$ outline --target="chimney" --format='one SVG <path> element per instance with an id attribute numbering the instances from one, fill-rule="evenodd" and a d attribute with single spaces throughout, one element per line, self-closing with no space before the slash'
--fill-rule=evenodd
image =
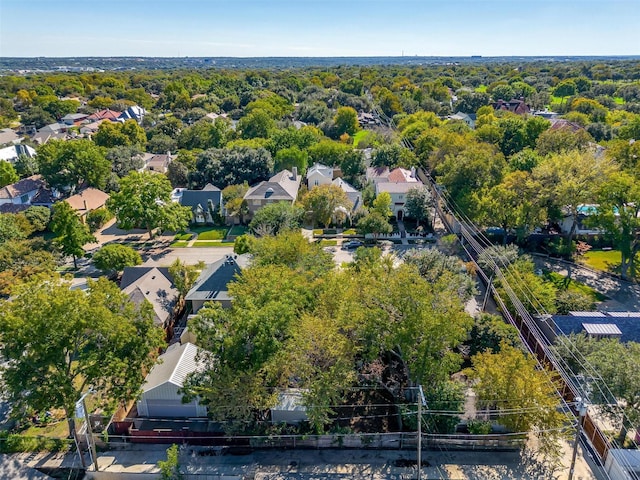
<path id="1" fill-rule="evenodd" d="M 297 167 L 293 166 L 295 167 L 292 167 L 292 177 L 294 181 L 297 181 Z"/>
<path id="2" fill-rule="evenodd" d="M 416 176 L 416 169 L 415 167 L 411 167 L 411 178 L 415 178 Z"/>

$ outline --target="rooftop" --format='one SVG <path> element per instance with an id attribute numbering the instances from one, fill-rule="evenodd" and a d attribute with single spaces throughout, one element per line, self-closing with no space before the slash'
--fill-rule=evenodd
<path id="1" fill-rule="evenodd" d="M 200 275 L 196 283 L 184 298 L 189 301 L 198 300 L 225 301 L 231 300 L 228 291 L 228 284 L 235 279 L 240 274 L 242 269 L 247 267 L 250 259 L 249 255 L 234 255 L 233 257 L 229 255 L 209 265 Z"/>
<path id="2" fill-rule="evenodd" d="M 157 362 L 147 376 L 142 387 L 143 392 L 147 392 L 165 383 L 171 383 L 179 387 L 183 387 L 184 381 L 188 374 L 197 371 L 202 364 L 195 359 L 200 349 L 191 343 L 186 343 L 181 345 L 176 343 L 168 348 L 166 352 L 159 357 Z"/>
<path id="3" fill-rule="evenodd" d="M 38 190 L 45 185 L 45 183 L 41 175 L 37 174 L 23 179 L 13 184 L 7 185 L 0 189 L 0 199 L 12 199 L 17 198 L 25 194 Z"/>

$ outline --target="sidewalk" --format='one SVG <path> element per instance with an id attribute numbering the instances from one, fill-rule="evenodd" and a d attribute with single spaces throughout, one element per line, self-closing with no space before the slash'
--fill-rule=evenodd
<path id="1" fill-rule="evenodd" d="M 280 479 L 317 479 L 324 478 L 362 480 L 415 478 L 416 472 L 415 462 L 416 454 L 414 450 L 354 450 L 342 448 L 314 450 L 258 450 L 248 453 L 217 447 L 182 446 L 180 450 L 179 461 L 184 473 L 210 478 L 255 479 L 273 480 Z M 509 480 L 539 478 L 547 478 L 526 453 L 493 451 L 456 451 L 444 450 L 423 450 L 423 457 L 422 479 L 479 480 Z M 159 475 L 158 461 L 166 459 L 166 450 L 169 445 L 131 445 L 125 450 L 115 450 L 98 454 L 100 472 L 116 474 L 121 478 L 135 479 L 137 474 Z M 80 465 L 76 455 L 20 454 L 15 457 L 36 468 L 76 468 Z M 579 451 L 575 479 L 596 480 Z M 554 478 L 566 478 L 567 469 L 560 470 Z M 94 477 L 89 469 L 87 479 Z"/>

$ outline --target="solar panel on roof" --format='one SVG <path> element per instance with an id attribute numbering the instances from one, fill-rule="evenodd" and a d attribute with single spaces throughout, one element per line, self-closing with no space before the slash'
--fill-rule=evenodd
<path id="1" fill-rule="evenodd" d="M 601 312 L 593 311 L 572 311 L 568 314 L 572 316 L 587 317 L 605 317 L 605 314 Z"/>
<path id="2" fill-rule="evenodd" d="M 583 323 L 582 326 L 587 333 L 591 335 L 609 335 L 622 336 L 622 333 L 618 327 L 614 324 L 595 324 Z"/>

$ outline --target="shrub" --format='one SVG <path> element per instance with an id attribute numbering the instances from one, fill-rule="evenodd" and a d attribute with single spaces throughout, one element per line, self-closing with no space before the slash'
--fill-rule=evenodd
<path id="1" fill-rule="evenodd" d="M 485 435 L 490 434 L 492 430 L 492 426 L 491 422 L 487 421 L 477 420 L 470 420 L 467 424 L 468 429 L 471 434 L 478 435 Z"/>
<path id="2" fill-rule="evenodd" d="M 110 220 L 113 218 L 113 214 L 105 208 L 99 208 L 88 213 L 86 217 L 86 221 L 89 228 L 92 233 L 96 231 L 106 224 Z"/>
<path id="3" fill-rule="evenodd" d="M 93 255 L 93 261 L 96 267 L 105 272 L 114 271 L 120 271 L 129 266 L 141 265 L 142 261 L 140 254 L 132 248 L 128 246 L 114 243 L 106 245 Z"/>

